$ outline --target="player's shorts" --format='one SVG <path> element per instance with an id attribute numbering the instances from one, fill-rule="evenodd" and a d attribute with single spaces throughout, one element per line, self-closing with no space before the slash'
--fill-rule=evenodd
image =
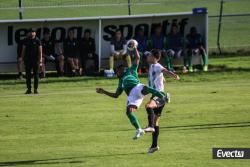
<path id="1" fill-rule="evenodd" d="M 153 97 L 152 95 L 151 100 L 154 100 L 157 106 L 157 108 L 159 108 L 165 105 L 165 101 L 162 99 L 158 97 L 154 96 Z"/>
<path id="2" fill-rule="evenodd" d="M 163 109 L 165 105 L 165 103 L 163 106 L 155 108 L 156 109 L 153 109 L 155 115 L 159 117 L 160 117 Z"/>
<path id="3" fill-rule="evenodd" d="M 138 109 L 143 101 L 144 97 L 144 95 L 142 93 L 142 91 L 145 85 L 143 84 L 139 84 L 137 85 L 131 90 L 127 99 L 127 106 L 133 105 L 137 107 Z"/>

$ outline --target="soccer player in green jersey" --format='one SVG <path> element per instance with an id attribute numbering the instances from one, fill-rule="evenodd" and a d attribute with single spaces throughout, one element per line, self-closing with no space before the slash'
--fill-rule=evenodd
<path id="1" fill-rule="evenodd" d="M 136 139 L 140 137 L 145 133 L 141 126 L 137 117 L 135 114 L 135 112 L 141 104 L 143 100 L 145 95 L 149 94 L 149 93 L 164 100 L 166 102 L 168 102 L 169 97 L 168 93 L 166 96 L 164 93 L 140 83 L 138 76 L 137 70 L 138 68 L 140 58 L 139 53 L 136 47 L 132 41 L 131 44 L 134 49 L 134 56 L 135 54 L 133 65 L 129 68 L 125 70 L 123 66 L 119 66 L 116 71 L 119 81 L 118 87 L 115 93 L 110 92 L 105 90 L 102 88 L 96 88 L 97 93 L 104 94 L 113 98 L 118 98 L 120 94 L 121 95 L 124 90 L 128 97 L 127 100 L 127 108 L 126 112 L 127 116 L 131 123 L 136 129 L 136 131 L 135 135 L 132 139 Z"/>

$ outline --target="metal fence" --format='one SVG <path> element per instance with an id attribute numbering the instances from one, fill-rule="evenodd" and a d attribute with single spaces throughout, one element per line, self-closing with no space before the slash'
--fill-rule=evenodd
<path id="1" fill-rule="evenodd" d="M 234 51 L 241 50 L 246 50 L 250 49 L 250 0 L 0 0 L 0 19 L 46 18 L 53 17 L 78 17 L 87 16 L 110 15 L 144 14 L 149 13 L 160 13 L 179 12 L 190 11 L 195 7 L 207 7 L 209 12 L 209 48 L 220 52 L 230 50 Z"/>

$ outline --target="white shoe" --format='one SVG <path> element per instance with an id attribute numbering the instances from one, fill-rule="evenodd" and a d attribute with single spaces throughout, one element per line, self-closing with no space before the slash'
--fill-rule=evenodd
<path id="1" fill-rule="evenodd" d="M 149 126 L 144 129 L 144 130 L 146 133 L 149 132 L 155 132 L 155 129 L 153 127 L 149 127 Z"/>
<path id="2" fill-rule="evenodd" d="M 154 152 L 159 150 L 160 148 L 158 145 L 157 147 L 151 148 L 149 148 L 148 152 L 149 154 L 154 153 Z"/>
<path id="3" fill-rule="evenodd" d="M 166 97 L 165 95 L 164 99 L 166 103 L 170 103 L 170 93 L 166 93 Z"/>
<path id="4" fill-rule="evenodd" d="M 183 66 L 182 72 L 185 74 L 189 72 L 188 71 L 186 67 L 187 66 Z"/>
<path id="5" fill-rule="evenodd" d="M 142 129 L 137 129 L 134 137 L 132 138 L 135 140 L 139 138 L 145 134 L 144 130 Z"/>

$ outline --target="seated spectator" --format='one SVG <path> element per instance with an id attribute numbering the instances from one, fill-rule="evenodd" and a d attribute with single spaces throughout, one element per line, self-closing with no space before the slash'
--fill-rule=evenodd
<path id="1" fill-rule="evenodd" d="M 63 44 L 61 43 L 55 42 L 55 52 L 57 64 L 57 69 L 59 76 L 63 76 L 64 74 L 64 61 L 65 59 L 63 53 Z"/>
<path id="2" fill-rule="evenodd" d="M 153 34 L 152 35 L 150 40 L 149 41 L 149 47 L 151 50 L 154 49 L 159 50 L 161 53 L 162 57 L 165 57 L 165 53 L 166 39 L 163 33 L 162 32 L 162 28 L 160 25 L 156 27 Z"/>
<path id="3" fill-rule="evenodd" d="M 140 56 L 140 63 L 138 71 L 139 75 L 141 73 L 146 73 L 147 71 L 147 66 L 146 55 L 143 54 L 147 51 L 148 47 L 148 40 L 146 36 L 145 37 L 144 29 L 140 28 L 137 32 L 134 38 L 138 43 L 138 46 L 137 46 Z"/>
<path id="4" fill-rule="evenodd" d="M 51 40 L 50 35 L 50 31 L 48 30 L 46 31 L 44 31 L 43 37 L 42 41 L 41 39 L 43 49 L 42 50 L 43 53 L 42 58 L 43 56 L 42 63 L 42 72 L 41 77 L 45 77 L 46 75 L 46 71 L 45 66 L 46 62 L 50 61 L 56 63 L 56 67 L 60 66 L 57 69 L 58 75 L 61 76 L 63 75 L 63 72 L 64 58 L 62 53 L 58 54 L 55 53 L 55 43 Z"/>
<path id="5" fill-rule="evenodd" d="M 29 30 L 26 34 L 26 37 L 20 40 L 17 45 L 17 64 L 18 78 L 21 79 L 22 79 L 23 76 L 22 71 L 23 65 L 23 61 L 21 55 L 22 57 L 22 52 L 23 46 L 25 42 L 30 36 L 31 34 Z"/>
<path id="6" fill-rule="evenodd" d="M 63 45 L 64 55 L 67 60 L 68 64 L 69 63 L 71 70 L 71 74 L 74 76 L 80 72 L 79 70 L 79 66 L 78 51 L 78 43 L 76 38 L 74 37 L 75 35 L 73 30 L 69 30 L 68 32 L 68 36 L 66 40 L 64 41 Z"/>
<path id="7" fill-rule="evenodd" d="M 117 59 L 126 59 L 127 65 L 129 68 L 131 65 L 131 59 L 130 55 L 127 54 L 126 42 L 125 38 L 122 37 L 122 33 L 120 29 L 116 30 L 114 38 L 111 41 L 111 47 L 110 45 L 111 53 L 109 62 L 110 68 L 110 70 L 114 70 L 114 60 Z"/>
<path id="8" fill-rule="evenodd" d="M 98 55 L 94 52 L 96 52 L 96 48 L 95 41 L 92 37 L 91 39 L 91 31 L 88 29 L 86 29 L 84 33 L 84 37 L 80 40 L 79 49 L 80 47 L 81 64 L 83 69 L 86 73 L 86 74 L 90 74 L 98 71 L 99 65 L 99 60 Z M 94 62 L 94 68 L 86 67 L 90 65 L 86 64 L 88 60 L 93 60 Z"/>
<path id="9" fill-rule="evenodd" d="M 183 40 L 182 36 L 178 31 L 178 27 L 177 25 L 173 25 L 171 28 L 171 32 L 167 35 L 167 49 L 165 59 L 165 64 L 168 70 L 173 71 L 174 71 L 173 62 L 173 57 L 180 58 L 182 54 L 183 44 Z"/>
<path id="10" fill-rule="evenodd" d="M 186 45 L 187 53 L 184 59 L 184 65 L 185 67 L 189 66 L 188 67 L 189 72 L 193 72 L 192 61 L 192 56 L 194 55 L 198 55 L 198 54 L 202 56 L 203 64 L 203 71 L 207 71 L 208 69 L 208 57 L 204 46 L 203 41 L 201 34 L 197 33 L 197 31 L 196 27 L 191 27 L 190 32 L 186 37 Z"/>

